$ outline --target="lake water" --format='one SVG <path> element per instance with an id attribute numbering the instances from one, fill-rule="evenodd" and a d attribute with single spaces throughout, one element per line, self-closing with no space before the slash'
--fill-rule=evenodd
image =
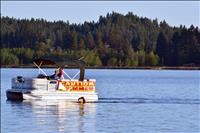
<path id="1" fill-rule="evenodd" d="M 183 71 L 179 70 L 175 71 L 169 70 L 93 70 L 86 70 L 86 78 L 95 78 L 97 81 L 97 89 L 99 96 L 99 101 L 95 103 L 87 103 L 83 105 L 80 105 L 76 103 L 63 101 L 36 101 L 14 102 L 6 101 L 5 91 L 11 87 L 11 77 L 18 75 L 21 75 L 31 77 L 36 75 L 38 71 L 37 69 L 1 69 L 1 132 L 4 133 L 200 133 L 200 71 Z M 66 70 L 71 76 L 76 73 L 77 70 Z M 44 69 L 47 73 L 52 74 L 54 69 Z"/>

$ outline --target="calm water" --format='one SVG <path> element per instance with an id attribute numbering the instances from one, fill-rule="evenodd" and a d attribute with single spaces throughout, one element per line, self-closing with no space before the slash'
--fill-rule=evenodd
<path id="1" fill-rule="evenodd" d="M 30 77 L 35 75 L 39 71 L 36 69 L 1 69 L 1 132 L 4 133 L 85 133 L 149 133 L 200 133 L 200 71 L 181 71 L 147 70 L 86 70 L 86 78 L 96 78 L 97 82 L 97 90 L 99 94 L 99 101 L 96 103 L 87 103 L 84 105 L 80 105 L 76 103 L 61 101 L 36 101 L 14 102 L 6 101 L 5 90 L 11 87 L 11 77 L 18 75 L 22 75 Z M 67 70 L 71 76 L 78 70 Z M 45 69 L 49 74 L 53 73 L 53 69 Z"/>

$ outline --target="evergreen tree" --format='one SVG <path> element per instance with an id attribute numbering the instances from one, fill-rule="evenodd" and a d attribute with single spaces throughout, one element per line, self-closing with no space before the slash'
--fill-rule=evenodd
<path id="1" fill-rule="evenodd" d="M 164 34 L 162 33 L 164 32 L 160 32 L 158 36 L 157 43 L 156 52 L 160 58 L 160 65 L 164 65 L 164 59 L 166 55 L 167 41 L 167 40 Z"/>
<path id="2" fill-rule="evenodd" d="M 89 49 L 93 49 L 95 46 L 94 38 L 93 37 L 90 31 L 87 36 L 88 46 Z"/>
<path id="3" fill-rule="evenodd" d="M 73 40 L 71 46 L 72 51 L 73 50 L 77 50 L 78 46 L 78 42 L 77 35 L 74 31 L 73 36 Z"/>

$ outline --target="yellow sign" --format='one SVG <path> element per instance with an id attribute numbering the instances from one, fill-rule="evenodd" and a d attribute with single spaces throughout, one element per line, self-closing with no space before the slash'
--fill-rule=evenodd
<path id="1" fill-rule="evenodd" d="M 59 81 L 59 88 L 57 89 L 64 91 L 75 91 L 90 92 L 95 92 L 95 82 L 93 81 Z"/>

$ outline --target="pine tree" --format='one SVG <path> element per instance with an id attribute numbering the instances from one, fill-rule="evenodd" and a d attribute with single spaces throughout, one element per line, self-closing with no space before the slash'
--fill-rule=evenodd
<path id="1" fill-rule="evenodd" d="M 164 32 L 160 32 L 158 36 L 157 43 L 156 52 L 158 55 L 160 59 L 160 65 L 164 65 L 164 59 L 166 54 L 167 40 L 164 34 L 162 33 Z"/>
<path id="2" fill-rule="evenodd" d="M 73 50 L 77 50 L 78 46 L 78 42 L 77 35 L 74 31 L 73 36 L 73 41 L 72 39 L 71 49 Z"/>

